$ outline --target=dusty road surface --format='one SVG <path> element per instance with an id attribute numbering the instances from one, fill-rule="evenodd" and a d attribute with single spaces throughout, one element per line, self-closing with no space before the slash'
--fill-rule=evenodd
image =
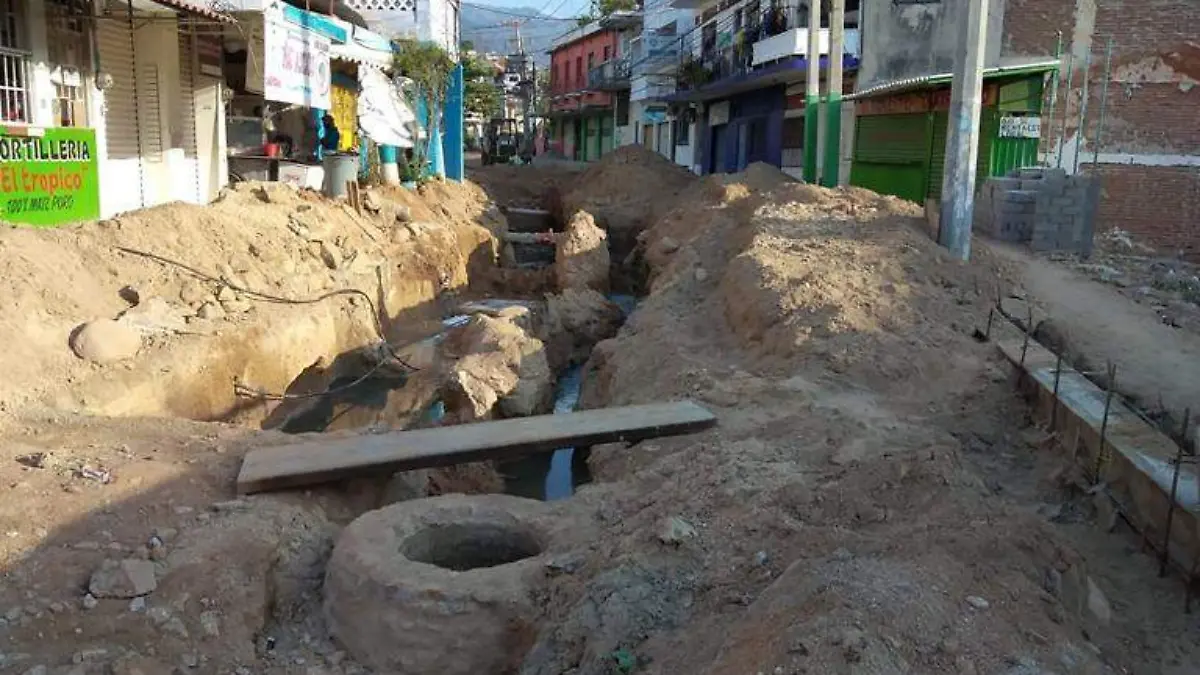
<path id="1" fill-rule="evenodd" d="M 1117 341 L 1147 339 L 1119 315 L 1084 312 L 1096 289 L 987 246 L 967 266 L 952 260 L 922 234 L 919 208 L 865 191 L 804 186 L 763 165 L 733 176 L 694 178 L 643 150 L 629 147 L 571 176 L 538 166 L 478 169 L 476 184 L 369 190 L 364 212 L 278 186 L 244 185 L 207 208 L 173 205 L 61 231 L 0 231 L 0 292 L 9 302 L 0 318 L 0 407 L 0 673 L 23 675 L 346 675 L 879 674 L 1200 673 L 1200 620 L 1183 613 L 1183 584 L 1163 577 L 1132 531 L 1097 527 L 1093 498 L 1072 479 L 1071 461 L 1029 417 L 995 348 L 971 338 L 997 291 L 1024 285 L 1040 300 L 1075 307 L 1097 360 Z M 478 464 L 358 479 L 307 490 L 236 497 L 233 486 L 243 455 L 254 448 L 312 439 L 552 412 L 573 405 L 572 381 L 584 408 L 693 398 L 718 414 L 719 428 L 699 435 L 575 451 L 574 474 L 549 502 L 492 494 L 555 481 L 563 463 Z M 563 211 L 560 269 L 515 264 L 501 205 Z M 599 293 L 605 270 L 638 280 L 638 302 Z M 1144 366 L 1176 380 L 1184 373 L 1147 357 Z"/>
<path id="2" fill-rule="evenodd" d="M 1164 409 L 1178 419 L 1185 409 L 1200 410 L 1200 334 L 1186 326 L 1177 326 L 1165 316 L 1164 307 L 1137 301 L 1121 287 L 1098 282 L 1083 273 L 1011 247 L 996 244 L 991 251 L 1014 264 L 1022 290 L 1039 306 L 1041 317 L 1053 322 L 1071 350 L 1089 360 L 1088 369 L 1103 371 L 1107 361 L 1117 365 L 1119 389 L 1143 407 L 1155 413 Z"/>

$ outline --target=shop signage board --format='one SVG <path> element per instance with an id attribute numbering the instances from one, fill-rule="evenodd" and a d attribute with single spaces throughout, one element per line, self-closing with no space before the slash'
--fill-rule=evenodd
<path id="1" fill-rule="evenodd" d="M 268 15 L 264 24 L 264 97 L 268 100 L 299 105 L 319 109 L 329 109 L 331 104 L 330 40 L 313 32 Z"/>
<path id="2" fill-rule="evenodd" d="M 1005 116 L 1000 119 L 999 132 L 1000 138 L 1024 138 L 1035 139 L 1040 137 L 1041 118 L 1036 116 L 1021 117 L 1015 116 Z"/>
<path id="3" fill-rule="evenodd" d="M 95 130 L 86 128 L 0 127 L 0 221 L 14 224 L 47 227 L 99 218 L 99 177 Z"/>
<path id="4" fill-rule="evenodd" d="M 913 92 L 882 95 L 856 101 L 855 113 L 860 116 L 905 114 L 948 111 L 951 103 L 952 92 L 950 86 L 946 85 L 937 89 Z M 989 107 L 996 105 L 999 97 L 999 86 L 994 82 L 985 82 L 982 88 L 982 106 Z"/>
<path id="5" fill-rule="evenodd" d="M 283 17 L 287 21 L 324 37 L 336 43 L 345 43 L 348 39 L 347 30 L 330 18 L 311 12 L 306 11 L 290 5 L 279 3 L 277 6 Z"/>

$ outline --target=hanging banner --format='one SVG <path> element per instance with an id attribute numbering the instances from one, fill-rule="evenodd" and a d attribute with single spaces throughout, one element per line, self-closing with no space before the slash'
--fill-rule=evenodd
<path id="1" fill-rule="evenodd" d="M 330 41 L 326 38 L 268 15 L 264 23 L 264 98 L 271 101 L 295 104 L 318 109 L 328 109 L 330 105 L 331 84 L 330 63 Z"/>
<path id="2" fill-rule="evenodd" d="M 0 221 L 33 226 L 53 226 L 99 218 L 99 180 L 95 129 L 71 128 L 0 127 Z"/>

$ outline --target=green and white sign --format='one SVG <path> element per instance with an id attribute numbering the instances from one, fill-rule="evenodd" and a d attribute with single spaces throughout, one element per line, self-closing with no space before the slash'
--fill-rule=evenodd
<path id="1" fill-rule="evenodd" d="M 95 129 L 82 128 L 0 127 L 0 222 L 45 227 L 99 218 L 99 176 Z"/>

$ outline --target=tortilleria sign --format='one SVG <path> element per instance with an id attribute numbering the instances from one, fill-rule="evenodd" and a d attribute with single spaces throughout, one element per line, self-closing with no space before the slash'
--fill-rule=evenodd
<path id="1" fill-rule="evenodd" d="M 81 128 L 0 127 L 0 221 L 16 224 L 39 226 L 51 226 L 94 219 L 99 216 L 99 193 L 95 129 Z"/>

